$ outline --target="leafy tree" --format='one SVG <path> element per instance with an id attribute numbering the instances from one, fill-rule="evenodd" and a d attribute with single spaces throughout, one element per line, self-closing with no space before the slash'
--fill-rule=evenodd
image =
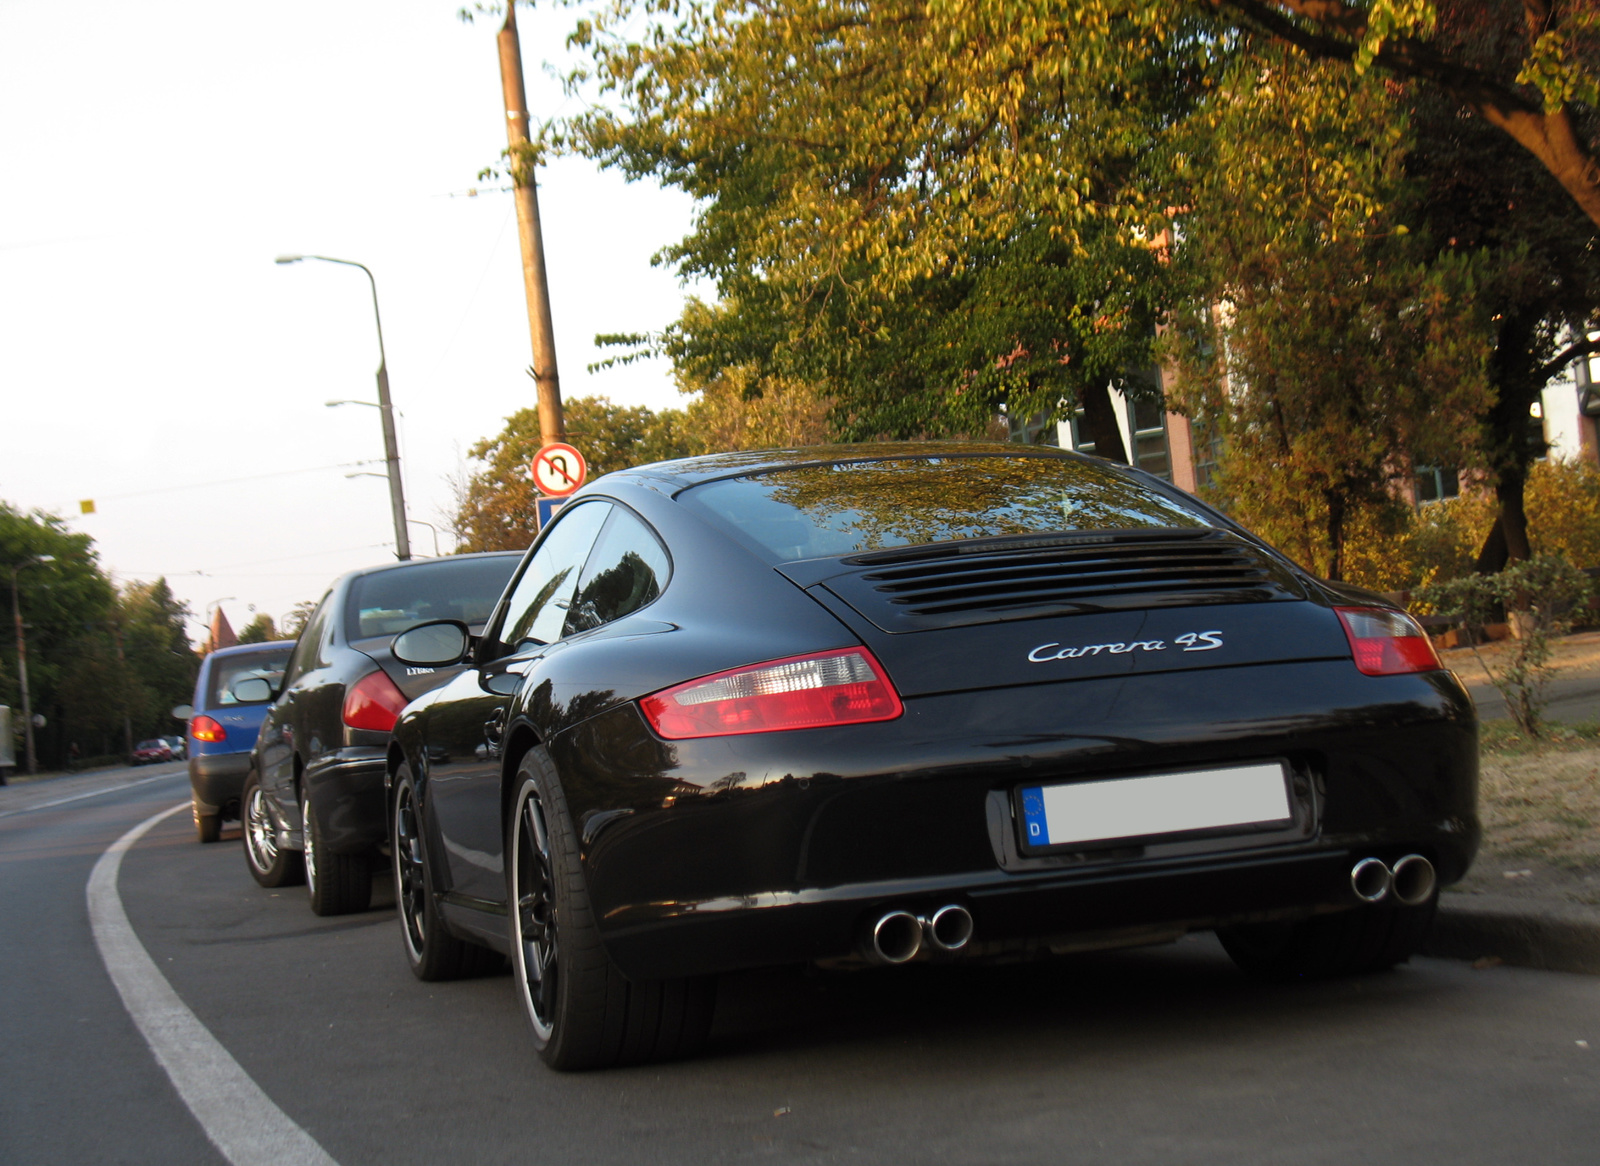
<path id="1" fill-rule="evenodd" d="M 1220 102 L 1189 130 L 1197 165 L 1194 207 L 1183 215 L 1176 263 L 1186 294 L 1165 341 L 1180 370 L 1171 400 L 1224 445 L 1210 490 L 1240 518 L 1324 576 L 1346 578 L 1345 550 L 1353 534 L 1397 535 L 1408 516 L 1395 488 L 1411 477 L 1416 463 L 1461 464 L 1476 442 L 1477 419 L 1489 408 L 1487 319 L 1476 307 L 1475 254 L 1437 250 L 1399 221 L 1407 189 L 1402 168 L 1410 143 L 1382 87 L 1325 66 L 1308 68 L 1291 53 L 1252 58 L 1226 78 Z"/>
<path id="2" fill-rule="evenodd" d="M 69 531 L 60 519 L 42 512 L 24 513 L 0 501 L 0 582 L 8 591 L 3 600 L 9 616 L 12 568 L 16 568 L 16 597 L 24 622 L 27 649 L 30 702 L 36 714 L 46 717 L 46 725 L 34 735 L 41 764 L 52 768 L 65 762 L 71 728 L 61 696 L 64 687 L 74 680 L 95 637 L 104 637 L 114 602 L 113 588 L 100 569 L 89 536 Z M 20 709 L 20 681 L 13 635 L 0 636 L 0 702 Z M 120 690 L 115 676 L 92 693 L 93 708 L 102 711 L 117 701 Z"/>
<path id="3" fill-rule="evenodd" d="M 1490 571 L 1533 554 L 1523 493 L 1532 464 L 1546 452 L 1539 426 L 1528 415 L 1549 379 L 1593 346 L 1583 339 L 1600 304 L 1600 235 L 1588 220 L 1571 214 L 1568 197 L 1539 165 L 1525 155 L 1502 156 L 1495 131 L 1482 122 L 1457 116 L 1454 107 L 1423 90 L 1408 97 L 1415 143 L 1405 164 L 1417 198 L 1413 222 L 1444 253 L 1472 255 L 1478 276 L 1476 300 L 1488 323 L 1492 347 L 1488 370 L 1495 397 L 1481 418 L 1482 457 L 1492 476 L 1499 513 L 1478 554 L 1478 569 Z"/>
<path id="4" fill-rule="evenodd" d="M 595 80 L 623 109 L 590 111 L 565 128 L 564 140 L 634 175 L 651 174 L 698 197 L 703 207 L 695 232 L 663 255 L 685 272 L 716 280 L 723 309 L 687 312 L 663 341 L 681 372 L 704 381 L 731 367 L 824 388 L 833 399 L 832 426 L 844 438 L 981 432 L 1001 404 L 1015 416 L 1085 406 L 1085 422 L 1103 453 L 1121 450 L 1105 388 L 1150 365 L 1150 341 L 1165 298 L 1154 242 L 1167 220 L 1161 131 L 1205 91 L 1214 42 L 1205 16 L 1148 13 L 1127 5 L 1088 5 L 1087 25 L 1064 31 L 1052 13 L 930 6 L 901 0 L 865 8 L 831 0 L 682 10 L 623 4 L 609 21 L 579 25 L 578 40 L 593 51 Z M 1094 50 L 1094 37 L 1116 40 L 1114 53 Z"/>
<path id="5" fill-rule="evenodd" d="M 1428 193 L 1390 223 L 1427 230 L 1428 245 L 1465 255 L 1494 334 L 1488 370 L 1496 401 L 1483 409 L 1482 442 L 1503 515 L 1479 562 L 1488 569 L 1529 552 L 1521 494 L 1529 463 L 1541 452 L 1527 434 L 1527 404 L 1551 374 L 1592 345 L 1560 341 L 1586 332 L 1600 186 L 1592 184 L 1599 4 L 1452 0 L 1190 0 L 1088 0 L 1072 6 L 873 4 L 807 0 L 683 7 L 621 0 L 575 33 L 594 63 L 574 78 L 610 102 L 550 134 L 632 174 L 653 174 L 702 200 L 698 229 L 663 258 L 718 283 L 724 311 L 680 319 L 662 347 L 701 380 L 731 366 L 826 386 L 835 395 L 834 427 L 845 437 L 961 432 L 1003 401 L 1014 414 L 1076 402 L 1101 452 L 1115 452 L 1105 381 L 1139 393 L 1151 324 L 1168 301 L 1152 248 L 1179 208 L 1192 208 L 1206 168 L 1238 161 L 1255 176 L 1257 206 L 1277 222 L 1363 220 L 1392 209 L 1368 179 L 1394 143 L 1356 134 L 1309 141 L 1299 125 L 1280 136 L 1202 137 L 1230 114 L 1237 72 L 1279 69 L 1279 84 L 1293 87 L 1316 60 L 1350 85 L 1312 85 L 1305 107 L 1328 128 L 1339 129 L 1344 93 L 1359 87 L 1388 114 L 1385 135 L 1417 133 L 1413 176 Z M 1411 262 L 1438 267 L 1445 257 L 1415 254 Z"/>
<path id="6" fill-rule="evenodd" d="M 268 643 L 279 639 L 279 632 L 270 614 L 263 612 L 255 615 L 238 633 L 237 642 L 241 644 Z"/>
<path id="7" fill-rule="evenodd" d="M 188 639 L 185 623 L 192 614 L 184 603 L 176 599 L 164 577 L 149 583 L 132 582 L 120 590 L 114 616 L 120 641 L 119 650 L 129 678 L 126 707 L 136 736 L 161 735 L 171 731 L 170 707 L 189 702 L 199 661 Z"/>
<path id="8" fill-rule="evenodd" d="M 1217 13 L 1238 31 L 1263 34 L 1316 58 L 1351 63 L 1358 72 L 1373 67 L 1427 87 L 1430 96 L 1456 110 L 1470 110 L 1482 122 L 1515 143 L 1556 181 L 1591 224 L 1600 225 L 1600 188 L 1594 183 L 1596 107 L 1600 105 L 1600 6 L 1592 0 L 1348 0 L 1212 0 Z M 1501 147 L 1494 153 L 1509 165 L 1516 151 Z M 1504 213 L 1514 215 L 1518 208 L 1508 204 Z"/>
<path id="9" fill-rule="evenodd" d="M 293 640 L 298 638 L 316 610 L 317 600 L 299 601 L 284 618 L 281 629 L 282 639 Z"/>

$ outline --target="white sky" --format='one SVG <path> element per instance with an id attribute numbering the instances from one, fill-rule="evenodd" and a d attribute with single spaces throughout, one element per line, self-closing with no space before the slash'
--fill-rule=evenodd
<path id="1" fill-rule="evenodd" d="M 321 263 L 274 266 L 279 253 L 317 253 L 364 262 L 377 277 L 410 516 L 442 527 L 465 450 L 535 398 L 512 198 L 476 177 L 505 147 L 493 18 L 460 23 L 461 0 L 280 0 L 270 5 L 82 0 L 0 0 L 0 500 L 61 515 L 94 538 L 104 566 L 120 581 L 164 575 L 200 619 L 217 599 L 237 630 L 256 608 L 279 618 L 301 599 L 316 599 L 339 572 L 390 558 L 394 544 L 385 482 L 346 473 L 383 470 L 377 410 L 323 405 L 329 399 L 374 400 L 377 347 L 367 280 L 358 270 Z M 595 333 L 656 330 L 675 318 L 686 292 L 648 258 L 689 230 L 693 204 L 682 194 L 625 182 L 580 160 L 560 160 L 540 174 L 540 196 L 564 397 L 603 393 L 619 403 L 666 407 L 683 403 L 661 362 L 589 374 Z M 571 13 L 518 13 L 534 118 L 570 109 L 543 62 L 558 58 Z M 433 552 L 427 527 L 411 527 L 413 553 Z M 93 498 L 99 512 L 79 518 L 78 500 Z"/>

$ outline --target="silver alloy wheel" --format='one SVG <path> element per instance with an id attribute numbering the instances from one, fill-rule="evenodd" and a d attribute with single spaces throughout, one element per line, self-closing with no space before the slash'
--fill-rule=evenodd
<path id="1" fill-rule="evenodd" d="M 548 1041 L 553 1032 L 558 989 L 557 964 L 559 936 L 548 832 L 538 794 L 529 785 L 518 806 L 510 858 L 513 874 L 512 947 L 519 995 L 539 1041 Z"/>
<path id="2" fill-rule="evenodd" d="M 412 787 L 408 781 L 401 784 L 396 800 L 394 819 L 395 836 L 392 842 L 396 895 L 400 910 L 404 938 L 413 961 L 421 961 L 426 941 L 425 903 L 426 889 L 420 828 Z"/>
<path id="3" fill-rule="evenodd" d="M 255 785 L 251 790 L 243 813 L 245 842 L 252 862 L 259 871 L 271 871 L 278 859 L 279 851 L 276 840 L 276 833 L 264 803 L 264 795 L 259 785 Z"/>
<path id="4" fill-rule="evenodd" d="M 309 798 L 307 797 L 301 802 L 303 851 L 306 883 L 309 895 L 315 900 L 317 874 Z"/>

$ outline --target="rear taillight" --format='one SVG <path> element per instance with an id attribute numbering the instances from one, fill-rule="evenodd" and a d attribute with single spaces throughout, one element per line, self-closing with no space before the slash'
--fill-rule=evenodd
<path id="1" fill-rule="evenodd" d="M 1339 607 L 1335 609 L 1343 625 L 1358 670 L 1367 675 L 1379 676 L 1439 670 L 1442 666 L 1427 635 L 1416 621 L 1404 613 L 1380 608 Z"/>
<path id="2" fill-rule="evenodd" d="M 642 698 L 639 705 L 656 733 L 669 740 L 844 725 L 889 720 L 900 716 L 904 707 L 881 665 L 863 648 L 853 648 L 763 663 L 703 677 Z"/>
<path id="3" fill-rule="evenodd" d="M 226 731 L 223 726 L 209 716 L 199 715 L 191 720 L 189 729 L 190 735 L 199 741 L 210 743 L 220 742 L 226 739 Z"/>
<path id="4" fill-rule="evenodd" d="M 351 728 L 381 732 L 390 732 L 408 701 L 404 694 L 382 670 L 370 673 L 348 690 L 344 703 L 342 717 L 345 724 Z"/>

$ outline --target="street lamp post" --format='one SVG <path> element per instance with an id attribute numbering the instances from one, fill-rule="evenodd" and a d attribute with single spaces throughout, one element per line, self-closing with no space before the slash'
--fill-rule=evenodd
<path id="1" fill-rule="evenodd" d="M 25 759 L 29 776 L 36 774 L 37 767 L 31 699 L 26 661 L 26 648 L 24 628 L 18 595 L 18 573 L 23 567 L 56 561 L 53 556 L 43 555 L 33 559 L 14 564 L 11 569 L 12 600 L 20 691 L 23 705 L 23 717 L 25 740 Z"/>
<path id="2" fill-rule="evenodd" d="M 405 506 L 400 470 L 397 435 L 390 395 L 382 330 L 375 279 L 370 269 L 358 262 L 318 255 L 282 255 L 274 261 L 281 265 L 297 263 L 303 260 L 315 260 L 359 268 L 367 275 L 371 287 L 380 353 L 380 362 L 376 375 L 392 514 L 395 533 L 397 558 L 403 561 L 411 558 Z"/>

